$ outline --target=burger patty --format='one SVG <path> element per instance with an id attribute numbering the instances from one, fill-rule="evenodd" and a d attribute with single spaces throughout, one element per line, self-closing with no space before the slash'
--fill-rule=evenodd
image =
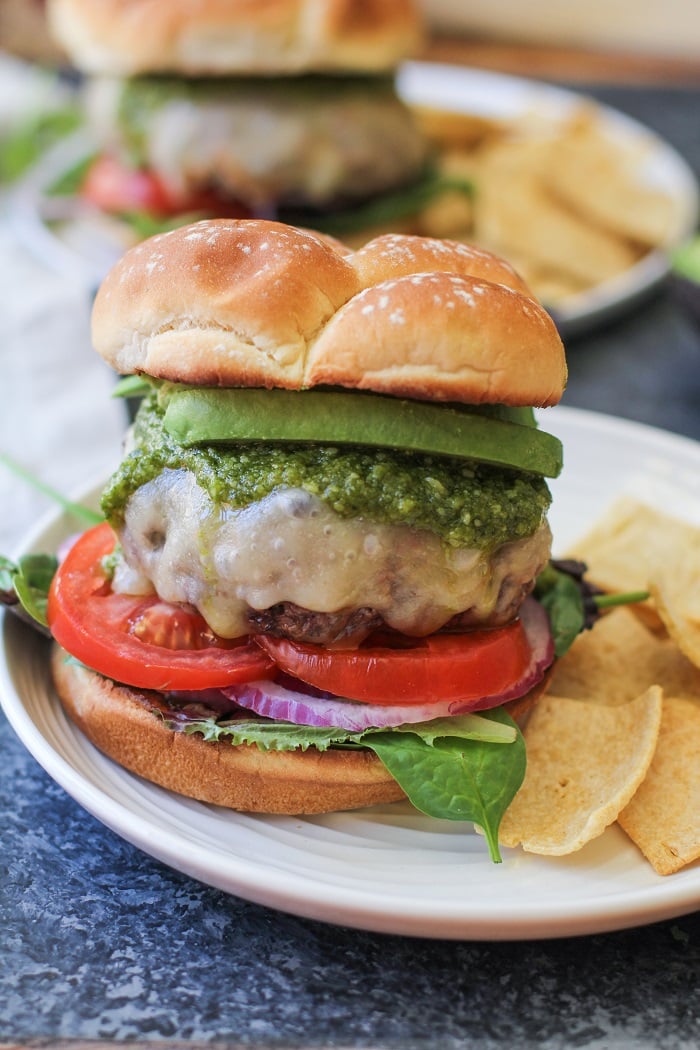
<path id="1" fill-rule="evenodd" d="M 436 533 L 403 525 L 383 524 L 361 517 L 341 517 L 317 497 L 300 488 L 281 488 L 239 510 L 215 503 L 190 471 L 166 469 L 130 494 L 118 532 L 124 557 L 117 561 L 113 585 L 118 592 L 143 593 L 153 589 L 166 601 L 189 603 L 197 607 L 215 632 L 226 638 L 254 632 L 268 632 L 318 644 L 357 643 L 373 628 L 383 624 L 407 634 L 422 636 L 447 626 L 493 625 L 510 621 L 550 556 L 551 535 L 546 520 L 531 535 L 500 544 L 493 550 L 447 546 Z"/>
<path id="2" fill-rule="evenodd" d="M 408 108 L 399 100 L 390 82 L 379 78 L 302 78 L 239 80 L 193 80 L 142 77 L 128 80 L 96 80 L 88 86 L 91 122 L 103 146 L 135 165 L 155 171 L 166 183 L 182 193 L 213 185 L 256 210 L 283 205 L 319 207 L 360 200 L 379 192 L 415 181 L 427 161 L 427 147 Z"/>

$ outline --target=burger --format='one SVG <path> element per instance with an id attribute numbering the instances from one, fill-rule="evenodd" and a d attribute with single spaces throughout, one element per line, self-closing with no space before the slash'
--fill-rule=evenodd
<path id="1" fill-rule="evenodd" d="M 279 217 L 285 210 L 319 215 L 343 211 L 425 181 L 428 149 L 408 107 L 398 99 L 394 84 L 395 67 L 421 45 L 422 23 L 412 0 L 335 1 L 321 5 L 305 0 L 102 0 L 50 0 L 48 11 L 54 35 L 82 75 L 87 119 L 100 151 L 81 183 L 83 196 L 105 212 L 124 216 L 141 230 L 183 214 Z"/>
<path id="2" fill-rule="evenodd" d="M 99 749 L 136 774 L 195 799 L 244 811 L 299 814 L 349 809 L 405 798 L 432 815 L 474 821 L 485 830 L 493 858 L 498 858 L 497 824 L 524 776 L 525 753 L 517 722 L 544 685 L 554 657 L 550 617 L 533 592 L 550 562 L 549 479 L 561 470 L 561 444 L 536 424 L 532 407 L 557 403 L 566 382 L 565 356 L 554 324 L 507 262 L 462 243 L 399 235 L 378 236 L 355 253 L 327 236 L 268 220 L 206 220 L 155 236 L 129 250 L 106 277 L 93 304 L 93 346 L 124 379 L 121 392 L 143 396 L 119 465 L 102 494 L 103 520 L 71 545 L 53 580 L 48 604 L 55 686 L 69 716 Z"/>

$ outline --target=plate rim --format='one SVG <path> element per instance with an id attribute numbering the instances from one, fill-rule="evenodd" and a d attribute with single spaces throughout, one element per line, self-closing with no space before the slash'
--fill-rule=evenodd
<path id="1" fill-rule="evenodd" d="M 670 877 L 654 876 L 653 887 L 641 886 L 628 893 L 624 906 L 618 896 L 594 894 L 584 901 L 578 899 L 573 913 L 561 914 L 561 905 L 539 904 L 523 914 L 518 900 L 490 902 L 486 910 L 470 907 L 456 915 L 452 904 L 422 900 L 417 911 L 415 899 L 396 897 L 387 900 L 375 891 L 323 882 L 310 885 L 307 876 L 267 868 L 264 863 L 237 854 L 209 853 L 206 865 L 182 857 L 177 831 L 153 824 L 153 819 L 116 800 L 104 784 L 98 785 L 55 748 L 32 719 L 13 677 L 7 646 L 8 634 L 23 628 L 4 613 L 2 656 L 0 660 L 0 703 L 16 735 L 45 771 L 83 808 L 126 841 L 169 866 L 208 885 L 255 903 L 310 919 L 382 933 L 456 940 L 515 940 L 574 936 L 611 931 L 679 916 L 700 907 L 700 864 Z M 603 427 L 608 433 L 625 434 L 650 442 L 654 448 L 681 451 L 700 461 L 700 442 L 642 423 L 580 409 L 561 406 L 546 411 L 564 427 Z M 65 523 L 65 511 L 58 509 L 43 516 L 19 546 L 14 556 L 40 547 L 42 536 Z M 202 806 L 141 781 L 103 757 L 98 757 L 121 778 L 141 784 L 148 797 L 174 799 L 174 806 Z M 82 490 L 84 496 L 94 491 L 95 484 Z M 258 817 L 239 815 L 257 825 Z M 48 703 L 59 702 L 47 695 Z"/>

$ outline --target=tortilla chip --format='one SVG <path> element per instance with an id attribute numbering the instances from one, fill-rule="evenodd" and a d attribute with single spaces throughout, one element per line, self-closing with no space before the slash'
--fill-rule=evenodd
<path id="1" fill-rule="evenodd" d="M 652 656 L 654 645 L 658 640 L 627 607 L 621 607 L 614 610 L 595 624 L 594 628 L 580 635 L 565 656 L 555 663 L 549 690 L 559 696 L 610 705 L 628 703 L 657 681 L 652 672 Z"/>
<path id="2" fill-rule="evenodd" d="M 554 665 L 549 690 L 556 695 L 609 705 L 629 702 L 653 684 L 659 684 L 667 695 L 681 695 L 700 699 L 700 671 L 679 649 L 673 640 L 651 632 L 626 606 L 612 611 L 598 622 L 591 631 L 584 632 L 565 656 Z"/>
<path id="3" fill-rule="evenodd" d="M 652 184 L 644 175 L 645 166 L 651 155 L 652 142 L 641 137 L 631 145 L 612 138 L 607 128 L 602 124 L 594 107 L 583 108 L 562 128 L 556 151 L 556 163 L 551 164 L 543 175 L 544 182 L 554 194 L 583 217 L 618 236 L 652 247 L 666 242 L 676 225 L 676 209 L 673 200 L 666 191 Z"/>
<path id="4" fill-rule="evenodd" d="M 609 707 L 549 695 L 539 701 L 525 730 L 528 758 L 525 780 L 504 817 L 499 834 L 501 845 L 513 847 L 519 845 L 526 851 L 542 855 L 559 856 L 574 852 L 599 835 L 616 820 L 643 780 L 654 754 L 662 713 L 662 691 L 654 685 L 630 703 Z"/>
<path id="5" fill-rule="evenodd" d="M 467 151 L 472 150 L 487 140 L 501 136 L 505 131 L 507 126 L 502 121 L 478 114 L 438 109 L 415 104 L 411 108 L 419 128 L 426 137 L 437 146 L 449 149 L 458 148 Z"/>
<path id="6" fill-rule="evenodd" d="M 674 551 L 675 556 L 652 576 L 649 587 L 658 612 L 670 635 L 679 648 L 694 665 L 700 668 L 700 531 L 695 530 L 690 544 L 679 550 Z"/>
<path id="7" fill-rule="evenodd" d="M 554 162 L 549 142 L 519 140 L 500 143 L 481 152 L 475 177 L 479 188 L 475 200 L 474 237 L 477 242 L 508 258 L 512 255 L 527 255 L 538 267 L 561 272 L 587 286 L 597 284 L 626 270 L 638 260 L 640 254 L 625 241 L 593 226 L 555 199 L 542 182 L 542 173 Z"/>
<path id="8" fill-rule="evenodd" d="M 700 532 L 694 526 L 662 513 L 631 497 L 623 497 L 613 503 L 592 529 L 569 550 L 568 555 L 583 561 L 588 565 L 587 579 L 603 590 L 611 593 L 647 590 L 651 578 L 674 557 L 682 562 L 689 547 L 697 546 L 700 539 Z M 658 613 L 651 602 L 637 604 L 634 609 L 650 626 L 657 628 L 660 624 Z"/>
<path id="9" fill-rule="evenodd" d="M 685 697 L 669 697 L 664 700 L 660 731 L 654 756 L 646 776 L 634 796 L 617 818 L 621 826 L 660 875 L 671 874 L 700 857 L 700 703 Z"/>

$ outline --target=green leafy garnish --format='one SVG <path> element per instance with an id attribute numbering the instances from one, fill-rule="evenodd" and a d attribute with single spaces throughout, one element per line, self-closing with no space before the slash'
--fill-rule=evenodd
<path id="1" fill-rule="evenodd" d="M 35 113 L 9 131 L 0 141 L 0 183 L 9 183 L 18 179 L 35 164 L 45 151 L 78 128 L 82 119 L 79 109 L 71 104 L 67 106 L 45 112 Z"/>
<path id="2" fill-rule="evenodd" d="M 217 722 L 214 718 L 180 722 L 173 720 L 167 724 L 188 733 L 199 733 L 207 740 L 229 740 L 232 745 L 256 745 L 262 750 L 306 750 L 311 746 L 323 751 L 333 746 L 369 748 L 374 752 L 417 809 L 434 818 L 475 822 L 484 832 L 492 859 L 499 863 L 498 830 L 504 813 L 521 784 L 525 773 L 525 745 L 517 726 L 503 710 L 495 709 L 475 715 L 463 715 L 389 729 L 370 729 L 359 732 L 328 727 L 309 727 L 269 720 Z"/>
<path id="3" fill-rule="evenodd" d="M 80 159 L 60 173 L 57 177 L 47 188 L 47 194 L 52 197 L 67 196 L 74 196 L 79 193 L 84 183 L 88 171 L 94 162 L 97 154 L 91 153 Z"/>
<path id="4" fill-rule="evenodd" d="M 139 398 L 147 396 L 152 392 L 155 383 L 149 377 L 141 375 L 135 374 L 125 376 L 119 379 L 113 390 L 112 396 L 124 398 Z"/>
<path id="5" fill-rule="evenodd" d="M 671 255 L 672 270 L 680 276 L 700 284 L 700 235 L 697 235 L 674 250 Z"/>
<path id="6" fill-rule="evenodd" d="M 525 743 L 515 724 L 504 711 L 496 709 L 485 714 L 496 721 L 511 726 L 516 732 L 514 743 L 507 747 L 447 735 L 435 738 L 431 744 L 418 732 L 388 732 L 366 737 L 364 745 L 374 751 L 417 809 L 435 818 L 474 822 L 482 829 L 487 841 L 491 858 L 495 862 L 501 862 L 498 840 L 498 830 L 504 814 L 524 779 L 526 764 Z"/>
<path id="7" fill-rule="evenodd" d="M 29 618 L 44 627 L 48 627 L 46 613 L 49 588 L 59 562 L 54 556 L 43 554 L 29 554 L 22 556 L 16 564 L 0 554 L 0 603 L 9 606 L 19 604 Z"/>
<path id="8" fill-rule="evenodd" d="M 548 613 L 556 657 L 560 659 L 568 650 L 580 632 L 592 627 L 605 608 L 645 601 L 650 595 L 645 591 L 605 594 L 585 579 L 586 564 L 572 559 L 551 561 L 538 577 L 534 594 Z"/>
<path id="9" fill-rule="evenodd" d="M 76 518 L 89 525 L 98 524 L 104 520 L 102 515 L 82 505 L 69 500 L 56 490 L 38 478 L 16 461 L 4 453 L 0 452 L 0 463 L 37 490 L 47 496 Z"/>

